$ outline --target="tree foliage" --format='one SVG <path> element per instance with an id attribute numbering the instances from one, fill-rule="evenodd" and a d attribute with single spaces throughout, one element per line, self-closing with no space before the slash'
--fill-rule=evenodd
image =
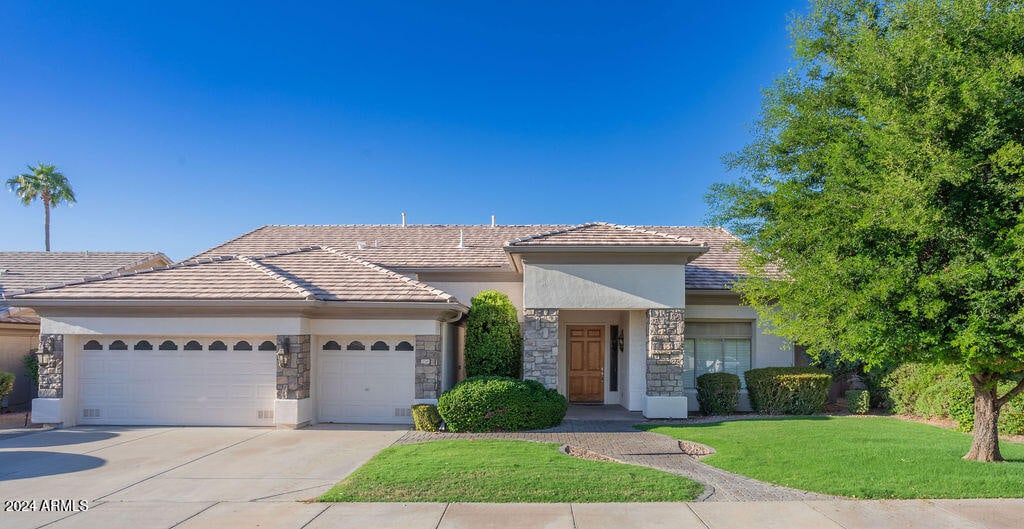
<path id="1" fill-rule="evenodd" d="M 5 183 L 9 189 L 17 194 L 23 205 L 27 206 L 36 200 L 41 200 L 44 206 L 45 218 L 44 226 L 46 251 L 50 251 L 50 209 L 64 203 L 73 203 L 77 200 L 67 178 L 52 164 L 39 163 L 36 167 L 28 166 L 29 171 L 8 179 Z"/>
<path id="2" fill-rule="evenodd" d="M 791 27 L 795 65 L 766 91 L 752 143 L 726 160 L 743 175 L 734 183 L 714 185 L 708 197 L 716 218 L 745 242 L 745 266 L 749 275 L 735 286 L 779 333 L 808 346 L 810 354 L 836 350 L 846 358 L 873 366 L 908 360 L 962 365 L 971 375 L 976 403 L 991 413 L 991 428 L 976 428 L 970 459 L 999 460 L 998 442 L 991 439 L 998 410 L 1013 394 L 997 395 L 995 386 L 1010 373 L 1024 370 L 1024 120 L 1024 12 L 1018 2 L 969 0 L 816 0 L 806 15 L 794 18 Z"/>
<path id="3" fill-rule="evenodd" d="M 467 376 L 493 375 L 520 378 L 522 368 L 522 339 L 516 310 L 506 294 L 491 290 L 481 292 L 472 298 L 466 324 L 465 353 L 465 363 Z"/>

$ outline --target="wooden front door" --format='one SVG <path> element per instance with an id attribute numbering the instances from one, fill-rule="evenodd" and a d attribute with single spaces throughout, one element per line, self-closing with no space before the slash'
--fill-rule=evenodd
<path id="1" fill-rule="evenodd" d="M 567 327 L 569 359 L 569 400 L 573 402 L 602 403 L 604 398 L 603 390 L 604 348 L 605 344 L 604 335 L 604 328 L 600 326 L 571 326 Z"/>

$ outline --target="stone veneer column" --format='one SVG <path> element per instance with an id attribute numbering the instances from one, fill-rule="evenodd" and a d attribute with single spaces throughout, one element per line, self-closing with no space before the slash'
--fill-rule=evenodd
<path id="1" fill-rule="evenodd" d="M 558 362 L 558 309 L 524 309 L 523 342 L 523 379 L 539 381 L 547 388 L 557 388 Z"/>
<path id="2" fill-rule="evenodd" d="M 63 398 L 63 371 L 64 349 L 64 336 L 59 334 L 41 334 L 37 357 L 39 368 L 38 398 Z"/>
<path id="3" fill-rule="evenodd" d="M 277 399 L 296 400 L 310 398 L 311 341 L 310 335 L 277 335 L 278 357 L 277 380 Z"/>
<path id="4" fill-rule="evenodd" d="M 415 399 L 437 399 L 440 393 L 440 374 L 442 353 L 441 348 L 441 335 L 415 335 Z"/>
<path id="5" fill-rule="evenodd" d="M 684 309 L 649 309 L 647 313 L 648 331 L 648 350 L 646 380 L 648 396 L 684 396 Z"/>

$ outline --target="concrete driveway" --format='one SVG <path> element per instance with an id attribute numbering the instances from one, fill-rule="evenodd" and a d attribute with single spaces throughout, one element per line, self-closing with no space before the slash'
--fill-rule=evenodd
<path id="1" fill-rule="evenodd" d="M 0 527 L 7 529 L 38 527 L 54 522 L 46 527 L 170 527 L 208 510 L 215 520 L 220 509 L 230 511 L 231 502 L 264 502 L 270 516 L 276 503 L 314 498 L 403 435 L 405 427 L 324 425 L 300 430 L 280 430 L 255 428 L 149 427 L 83 427 L 40 432 L 0 441 L 0 509 Z M 75 514 L 75 505 L 53 504 L 46 500 L 86 500 L 90 509 Z M 36 501 L 29 508 L 35 512 L 10 512 L 9 501 Z M 310 519 L 323 508 L 316 505 L 298 504 L 310 510 Z"/>

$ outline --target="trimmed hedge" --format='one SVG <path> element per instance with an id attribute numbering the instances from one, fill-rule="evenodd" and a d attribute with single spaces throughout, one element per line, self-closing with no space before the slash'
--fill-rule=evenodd
<path id="1" fill-rule="evenodd" d="M 497 291 L 482 291 L 471 299 L 471 304 L 467 317 L 464 352 L 466 373 L 468 377 L 492 375 L 520 378 L 522 368 L 522 339 L 517 312 L 507 295 Z"/>
<path id="2" fill-rule="evenodd" d="M 14 388 L 15 376 L 13 373 L 5 372 L 0 372 L 0 399 L 8 396 L 12 393 Z"/>
<path id="3" fill-rule="evenodd" d="M 974 392 L 967 374 L 958 366 L 938 364 L 906 363 L 893 370 L 882 382 L 887 389 L 892 413 L 927 418 L 951 419 L 957 422 L 957 429 L 966 432 L 973 431 L 974 415 Z M 1001 408 L 999 420 L 999 432 L 1007 434 L 1024 434 L 1024 397 L 1017 396 Z M 999 394 L 1003 394 L 1016 384 L 1012 381 L 1003 381 L 999 387 Z"/>
<path id="4" fill-rule="evenodd" d="M 540 382 L 496 376 L 480 376 L 467 379 L 441 395 L 437 407 L 450 432 L 476 432 L 530 430 L 554 427 L 561 423 L 567 410 L 567 399 L 554 389 L 545 388 Z"/>
<path id="5" fill-rule="evenodd" d="M 808 415 L 824 411 L 832 376 L 823 370 L 810 367 L 775 367 L 748 370 L 744 374 L 749 395 L 751 406 L 756 413 L 774 415 L 781 414 Z"/>
<path id="6" fill-rule="evenodd" d="M 866 414 L 870 410 L 871 398 L 871 393 L 867 390 L 847 390 L 845 395 L 849 412 L 856 414 Z"/>
<path id="7" fill-rule="evenodd" d="M 740 379 L 736 374 L 720 372 L 718 373 L 706 373 L 696 378 L 698 404 L 701 412 L 706 415 L 723 415 L 735 413 L 738 406 Z"/>
<path id="8" fill-rule="evenodd" d="M 439 431 L 442 421 L 441 417 L 438 412 L 437 406 L 429 404 L 418 404 L 411 407 L 414 424 L 416 430 L 434 432 Z"/>

